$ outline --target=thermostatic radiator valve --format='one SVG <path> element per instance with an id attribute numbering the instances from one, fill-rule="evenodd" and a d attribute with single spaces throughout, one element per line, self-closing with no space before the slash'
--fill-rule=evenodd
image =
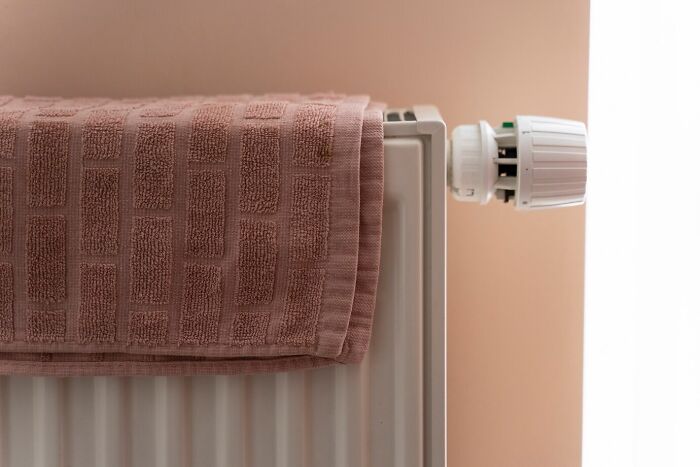
<path id="1" fill-rule="evenodd" d="M 512 122 L 505 122 L 495 129 L 483 120 L 477 125 L 464 125 L 456 127 L 452 133 L 450 167 L 450 184 L 453 195 L 459 200 L 487 204 L 493 196 L 506 202 L 513 200 L 517 210 L 525 210 L 579 205 L 585 201 L 587 169 L 587 138 L 585 125 L 580 122 L 555 118 L 530 116 L 519 116 Z"/>

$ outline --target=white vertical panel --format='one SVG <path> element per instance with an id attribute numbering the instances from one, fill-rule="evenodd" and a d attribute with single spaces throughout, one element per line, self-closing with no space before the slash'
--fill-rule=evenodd
<path id="1" fill-rule="evenodd" d="M 368 459 L 369 453 L 368 436 L 369 418 L 367 398 L 369 394 L 366 385 L 368 380 L 366 360 L 362 365 L 344 366 L 335 367 L 335 402 L 336 416 L 334 429 L 336 446 L 335 455 L 335 466 L 340 467 L 366 467 L 369 463 Z"/>
<path id="2" fill-rule="evenodd" d="M 152 395 L 155 411 L 154 416 L 155 446 L 156 458 L 155 467 L 185 467 L 191 465 L 190 456 L 190 403 L 188 378 L 182 377 L 156 377 Z"/>
<path id="3" fill-rule="evenodd" d="M 191 378 L 191 420 L 190 427 L 191 461 L 192 465 L 216 466 L 217 459 L 216 454 L 217 440 L 215 435 L 215 425 L 217 405 L 216 377 L 212 376 Z"/>
<path id="4" fill-rule="evenodd" d="M 248 444 L 249 433 L 248 429 L 249 413 L 248 407 L 249 401 L 249 378 L 245 376 L 235 377 L 219 376 L 215 378 L 216 412 L 215 426 L 216 430 L 214 436 L 217 442 L 216 455 L 216 467 L 235 466 L 248 466 Z"/>
<path id="5" fill-rule="evenodd" d="M 81 377 L 61 380 L 64 392 L 61 402 L 63 417 L 63 422 L 61 427 L 64 458 L 77 465 L 95 464 L 96 449 L 95 436 L 95 411 L 94 378 Z"/>
<path id="6" fill-rule="evenodd" d="M 276 467 L 304 467 L 308 465 L 307 454 L 308 425 L 306 407 L 307 402 L 306 391 L 307 372 L 288 372 L 276 375 L 276 392 L 275 396 L 276 412 L 276 450 L 277 454 Z"/>
<path id="7" fill-rule="evenodd" d="M 335 426 L 336 413 L 335 400 L 335 377 L 334 368 L 328 367 L 315 370 L 310 372 L 311 385 L 307 408 L 310 420 L 310 466 L 317 467 L 328 465 L 334 465 L 335 459 L 335 430 L 330 428 Z"/>
<path id="8" fill-rule="evenodd" d="M 33 426 L 34 411 L 39 408 L 34 406 L 34 395 L 32 378 L 24 377 L 10 377 L 6 386 L 8 397 L 6 406 L 9 420 L 7 424 L 8 430 L 4 433 L 6 438 L 3 444 L 8 450 L 7 457 L 9 461 L 9 466 L 34 466 L 34 451 L 37 440 L 34 439 Z"/>
<path id="9" fill-rule="evenodd" d="M 94 433 L 95 467 L 120 467 L 126 464 L 128 458 L 127 439 L 127 418 L 124 408 L 128 406 L 128 387 L 126 379 L 113 377 L 94 377 Z"/>
<path id="10" fill-rule="evenodd" d="M 158 447 L 155 443 L 155 432 L 156 426 L 155 415 L 156 411 L 154 397 L 156 378 L 144 377 L 131 378 L 130 390 L 129 409 L 130 453 L 130 465 L 135 466 L 141 465 L 150 466 L 156 466 L 156 454 Z"/>
<path id="11" fill-rule="evenodd" d="M 8 377 L 0 376 L 0 466 L 9 465 L 9 450 L 8 441 L 9 437 L 8 433 L 10 421 L 10 417 L 9 408 Z"/>
<path id="12" fill-rule="evenodd" d="M 32 384 L 33 402 L 33 415 L 34 467 L 57 467 L 62 466 L 62 459 L 66 454 L 64 438 L 67 434 L 63 429 L 62 425 L 65 421 L 65 416 L 63 400 L 66 394 L 64 389 L 65 381 L 60 379 L 44 377 L 33 378 Z"/>
<path id="13" fill-rule="evenodd" d="M 277 375 L 270 374 L 252 376 L 248 401 L 249 418 L 248 423 L 248 448 L 250 452 L 249 463 L 250 467 L 266 467 L 275 466 L 277 457 L 276 446 L 276 427 L 277 423 L 276 414 L 277 409 L 276 402 L 276 381 Z"/>

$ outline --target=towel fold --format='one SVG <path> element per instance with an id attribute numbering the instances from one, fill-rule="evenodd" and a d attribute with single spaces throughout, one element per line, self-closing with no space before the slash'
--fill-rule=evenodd
<path id="1" fill-rule="evenodd" d="M 62 375 L 148 375 L 227 374 L 286 370 L 360 361 L 369 346 L 379 269 L 383 188 L 383 140 L 382 107 L 363 96 L 322 94 L 124 99 L 0 98 L 0 374 Z"/>

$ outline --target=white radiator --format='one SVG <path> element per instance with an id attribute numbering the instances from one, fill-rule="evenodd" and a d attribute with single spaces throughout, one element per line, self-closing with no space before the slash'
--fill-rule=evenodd
<path id="1" fill-rule="evenodd" d="M 386 175 L 381 274 L 375 325 L 370 351 L 362 364 L 267 375 L 229 377 L 51 378 L 1 377 L 0 382 L 0 465 L 4 467 L 214 467 L 372 467 L 441 467 L 445 465 L 445 154 L 445 126 L 435 107 L 417 106 L 409 110 L 394 110 L 386 112 L 385 133 Z"/>

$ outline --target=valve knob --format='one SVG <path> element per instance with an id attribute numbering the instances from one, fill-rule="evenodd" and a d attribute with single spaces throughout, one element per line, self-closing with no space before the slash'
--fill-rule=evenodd
<path id="1" fill-rule="evenodd" d="M 495 130 L 484 120 L 477 125 L 460 125 L 453 131 L 450 163 L 450 183 L 453 196 L 458 200 L 485 204 L 494 197 L 506 201 L 514 200 L 516 210 L 526 210 L 581 205 L 585 199 L 587 170 L 587 138 L 585 125 L 580 122 L 555 118 L 531 116 L 517 116 L 514 122 L 505 122 Z"/>

